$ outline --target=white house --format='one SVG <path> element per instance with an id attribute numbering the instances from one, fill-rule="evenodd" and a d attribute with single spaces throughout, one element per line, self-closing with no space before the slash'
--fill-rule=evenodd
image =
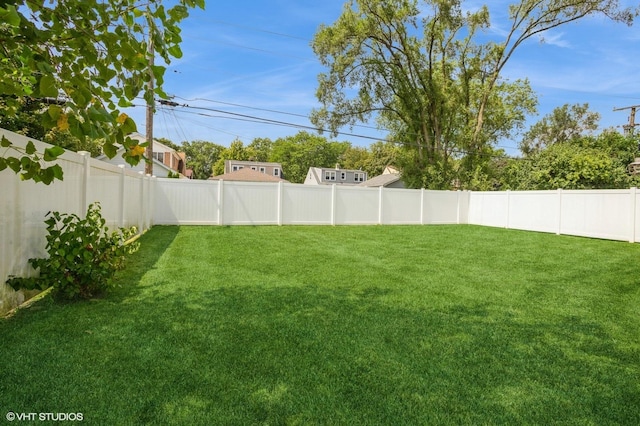
<path id="1" fill-rule="evenodd" d="M 366 181 L 367 179 L 367 173 L 361 170 L 355 170 L 341 169 L 337 164 L 335 168 L 310 167 L 306 176 L 304 184 L 313 185 L 329 185 L 333 184 L 348 185 L 356 185 Z"/>
<path id="2" fill-rule="evenodd" d="M 169 177 L 169 174 L 178 173 L 180 178 L 186 178 L 189 173 L 186 168 L 185 154 L 165 145 L 154 139 L 153 144 L 153 174 L 158 177 Z M 145 171 L 145 161 L 140 161 L 136 166 L 132 166 L 126 162 L 122 155 L 124 148 L 120 147 L 114 157 L 110 159 L 104 154 L 97 157 L 97 159 L 116 165 L 122 165 L 135 171 Z M 132 139 L 137 140 L 141 143 L 146 142 L 146 137 L 138 133 L 129 135 Z"/>
<path id="3" fill-rule="evenodd" d="M 272 176 L 281 179 L 283 178 L 282 167 L 281 163 L 269 162 L 248 161 L 242 160 L 225 160 L 224 164 L 225 166 L 224 173 L 227 174 L 244 169 L 248 169 Z"/>

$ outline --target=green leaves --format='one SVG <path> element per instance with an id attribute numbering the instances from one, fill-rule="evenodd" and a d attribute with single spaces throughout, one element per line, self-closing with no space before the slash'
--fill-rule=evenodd
<path id="1" fill-rule="evenodd" d="M 36 151 L 35 145 L 34 145 L 32 141 L 29 141 L 26 146 L 25 151 L 27 155 L 33 155 Z M 46 160 L 49 161 L 51 160 Z"/>
<path id="2" fill-rule="evenodd" d="M 20 25 L 20 15 L 16 10 L 15 6 L 11 5 L 7 5 L 7 9 L 0 8 L 0 22 L 4 22 L 13 27 Z"/>
<path id="3" fill-rule="evenodd" d="M 3 135 L 0 141 L 0 146 L 21 155 L 19 156 L 9 156 L 5 155 L 0 158 L 0 171 L 8 168 L 20 176 L 20 180 L 32 180 L 36 182 L 41 182 L 47 185 L 52 183 L 56 179 L 63 180 L 63 171 L 60 165 L 55 164 L 45 168 L 42 161 L 47 162 L 55 160 L 66 151 L 59 146 L 55 146 L 45 149 L 41 159 L 36 147 L 32 141 L 28 141 L 24 148 L 14 146 L 8 138 Z"/>
<path id="4" fill-rule="evenodd" d="M 319 128 L 327 129 L 334 133 L 342 127 L 376 118 L 380 126 L 391 131 L 390 138 L 402 144 L 410 161 L 404 171 L 405 182 L 436 188 L 449 188 L 455 180 L 467 188 L 478 171 L 487 168 L 492 157 L 486 155 L 499 139 L 511 136 L 523 125 L 526 115 L 535 111 L 536 99 L 527 81 L 504 81 L 500 74 L 516 49 L 526 40 L 544 31 L 587 16 L 599 13 L 616 20 L 628 22 L 628 10 L 619 10 L 617 0 L 550 1 L 524 0 L 510 7 L 512 23 L 502 40 L 492 37 L 490 41 L 480 32 L 491 23 L 487 6 L 467 12 L 460 1 L 418 0 L 352 0 L 347 2 L 342 14 L 332 25 L 320 27 L 312 42 L 312 47 L 319 60 L 327 69 L 318 76 L 317 97 L 323 108 L 312 112 L 311 121 Z"/>
<path id="5" fill-rule="evenodd" d="M 172 58 L 181 58 L 179 23 L 189 15 L 189 7 L 204 7 L 203 0 L 180 0 L 167 10 L 160 0 L 145 3 L 134 0 L 70 0 L 53 2 L 18 0 L 13 2 L 0 1 L 0 16 L 3 53 L 0 57 L 0 92 L 3 96 L 0 105 L 0 123 L 15 122 L 18 111 L 29 103 L 38 102 L 40 108 L 25 121 L 29 125 L 14 127 L 29 130 L 26 136 L 41 139 L 52 131 L 65 132 L 83 143 L 87 138 L 103 140 L 108 155 L 114 143 L 121 142 L 124 136 L 136 130 L 135 123 L 131 118 L 119 123 L 120 112 L 116 108 L 128 107 L 138 97 L 152 98 L 154 94 L 144 85 L 149 77 L 148 43 L 152 38 L 157 56 L 162 58 L 162 63 L 169 64 Z M 16 157 L 12 160 L 5 158 L 1 166 L 24 172 L 21 178 L 47 181 L 60 175 L 57 169 L 38 168 L 34 149 L 30 145 L 24 153 L 31 161 Z M 165 67 L 154 66 L 153 71 L 157 84 L 155 94 L 166 96 L 161 88 Z M 50 150 L 43 155 L 46 162 L 54 159 L 61 153 Z M 48 98 L 57 99 L 55 104 L 43 103 Z M 2 147 L 7 148 L 12 144 L 2 141 Z"/>
<path id="6" fill-rule="evenodd" d="M 47 161 L 54 161 L 59 156 L 63 154 L 65 149 L 61 149 L 63 148 L 56 146 L 54 146 L 49 148 L 45 149 L 44 156 L 44 160 Z"/>
<path id="7" fill-rule="evenodd" d="M 46 97 L 57 98 L 58 94 L 58 90 L 56 86 L 56 82 L 53 76 L 49 75 L 43 75 L 40 80 L 39 85 L 39 92 L 42 97 Z"/>
<path id="8" fill-rule="evenodd" d="M 170 47 L 169 47 L 168 51 L 170 55 L 176 58 L 181 58 L 182 56 L 182 52 L 179 46 L 178 45 L 174 45 Z"/>

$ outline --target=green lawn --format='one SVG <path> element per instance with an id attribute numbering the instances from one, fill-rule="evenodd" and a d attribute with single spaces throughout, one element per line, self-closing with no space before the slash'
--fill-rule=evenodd
<path id="1" fill-rule="evenodd" d="M 88 424 L 390 424 L 507 424 L 640 425 L 640 245 L 473 226 L 364 226 L 360 227 L 155 227 L 141 239 L 142 246 L 118 277 L 119 288 L 106 297 L 88 302 L 60 305 L 44 300 L 0 323 L 0 419 L 8 412 L 80 412 Z"/>

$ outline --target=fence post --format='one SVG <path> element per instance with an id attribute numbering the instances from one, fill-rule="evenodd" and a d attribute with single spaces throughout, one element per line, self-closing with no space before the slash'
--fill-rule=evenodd
<path id="1" fill-rule="evenodd" d="M 121 164 L 122 165 L 118 165 L 119 169 L 119 185 L 118 200 L 119 204 L 118 215 L 118 227 L 125 227 L 125 165 Z"/>
<path id="2" fill-rule="evenodd" d="M 88 204 L 89 194 L 90 164 L 90 153 L 86 151 L 78 151 L 78 154 L 82 156 L 83 164 L 83 170 L 81 179 L 80 198 L 80 208 L 79 217 L 85 217 Z"/>
<path id="3" fill-rule="evenodd" d="M 221 179 L 219 180 L 218 181 L 218 192 L 217 209 L 218 207 L 217 214 L 217 219 L 218 225 L 223 225 L 223 195 L 224 187 L 223 180 Z"/>
<path id="4" fill-rule="evenodd" d="M 282 213 L 283 191 L 283 182 L 279 180 L 278 184 L 277 205 L 277 217 L 278 215 L 277 222 L 278 226 L 282 226 Z"/>
<path id="5" fill-rule="evenodd" d="M 557 188 L 558 200 L 558 226 L 556 234 L 561 236 L 562 228 L 562 193 L 563 191 L 560 187 L 558 190 Z"/>
<path id="6" fill-rule="evenodd" d="M 138 234 L 142 234 L 144 227 L 145 204 L 144 195 L 144 174 L 143 170 L 138 172 L 139 178 L 139 197 L 138 218 Z"/>
<path id="7" fill-rule="evenodd" d="M 378 215 L 378 224 L 381 225 L 383 224 L 383 186 L 379 186 L 379 196 Z"/>
<path id="8" fill-rule="evenodd" d="M 331 201 L 331 216 L 330 223 L 331 225 L 335 225 L 336 207 L 336 184 L 332 184 Z"/>
<path id="9" fill-rule="evenodd" d="M 424 218 L 424 198 L 425 192 L 424 188 L 421 188 L 420 191 L 421 191 L 420 196 L 420 225 L 424 225 L 425 221 Z"/>
<path id="10" fill-rule="evenodd" d="M 155 206 L 156 192 L 157 182 L 157 178 L 154 174 L 150 179 L 149 198 L 149 229 L 153 226 L 155 222 L 155 213 L 156 209 Z"/>
<path id="11" fill-rule="evenodd" d="M 145 186 L 145 213 L 144 218 L 145 224 L 145 231 L 151 228 L 151 224 L 151 180 L 152 174 L 146 174 L 144 178 Z"/>
<path id="12" fill-rule="evenodd" d="M 637 215 L 636 207 L 637 191 L 637 187 L 631 187 L 630 190 L 630 221 L 631 228 L 630 233 L 630 238 L 629 243 L 636 243 L 636 237 L 635 233 L 636 227 L 636 213 Z"/>
<path id="13" fill-rule="evenodd" d="M 506 193 L 506 221 L 505 228 L 508 229 L 510 228 L 510 190 L 507 190 Z"/>

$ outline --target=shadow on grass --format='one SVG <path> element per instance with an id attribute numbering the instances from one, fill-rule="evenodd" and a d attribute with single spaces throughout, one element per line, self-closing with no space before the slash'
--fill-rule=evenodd
<path id="1" fill-rule="evenodd" d="M 5 363 L 0 363 L 0 407 L 17 412 L 82 412 L 89 423 L 274 424 L 298 423 L 343 424 L 640 424 L 640 357 L 637 348 L 585 317 L 524 317 L 501 306 L 459 301 L 447 306 L 412 308 L 397 302 L 395 293 L 388 288 L 336 286 L 222 283 L 172 265 L 159 266 L 163 254 L 177 238 L 178 227 L 156 227 L 119 281 L 122 286 L 107 299 L 37 311 L 27 319 L 0 325 Z M 164 287 L 169 275 L 182 277 L 180 286 Z"/>

